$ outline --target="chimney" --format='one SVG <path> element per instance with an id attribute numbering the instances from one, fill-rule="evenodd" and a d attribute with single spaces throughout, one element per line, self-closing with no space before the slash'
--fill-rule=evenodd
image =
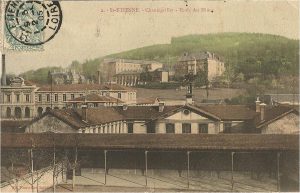
<path id="1" fill-rule="evenodd" d="M 192 83 L 190 82 L 187 88 L 186 100 L 186 104 L 193 104 L 193 98 L 192 87 Z"/>
<path id="2" fill-rule="evenodd" d="M 163 112 L 165 104 L 162 102 L 160 102 L 159 105 L 159 112 Z"/>
<path id="3" fill-rule="evenodd" d="M 260 113 L 261 121 L 264 121 L 265 120 L 266 108 L 266 104 L 264 103 L 262 103 L 258 106 L 260 106 Z"/>
<path id="4" fill-rule="evenodd" d="M 87 122 L 87 109 L 88 111 L 87 106 L 88 105 L 84 104 L 80 107 L 82 107 L 82 120 L 86 122 Z"/>
<path id="5" fill-rule="evenodd" d="M 258 96 L 255 102 L 256 106 L 256 112 L 260 112 L 260 106 L 261 100 L 260 102 L 259 98 Z"/>
<path id="6" fill-rule="evenodd" d="M 7 85 L 6 82 L 6 73 L 5 58 L 5 54 L 2 54 L 2 71 L 1 84 L 2 86 L 6 86 Z"/>
<path id="7" fill-rule="evenodd" d="M 123 109 L 124 111 L 128 109 L 128 105 L 124 104 L 123 107 Z"/>
<path id="8" fill-rule="evenodd" d="M 101 84 L 101 75 L 100 70 L 97 71 L 98 79 L 97 77 L 98 81 L 98 84 Z"/>

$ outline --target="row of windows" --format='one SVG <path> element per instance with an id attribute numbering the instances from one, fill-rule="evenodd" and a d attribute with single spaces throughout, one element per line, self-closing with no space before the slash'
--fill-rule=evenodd
<path id="1" fill-rule="evenodd" d="M 208 124 L 206 123 L 202 123 L 198 124 L 198 133 L 208 133 Z M 191 124 L 189 123 L 182 123 L 182 133 L 191 133 Z M 173 123 L 167 123 L 166 126 L 166 133 L 175 133 L 175 124 Z M 224 123 L 224 132 L 230 132 L 231 127 L 231 123 Z M 133 133 L 133 123 L 129 122 L 127 125 L 128 133 Z M 115 132 L 111 131 L 114 133 L 121 133 L 121 125 L 119 125 L 119 131 L 115 130 Z M 97 130 L 94 130 L 94 134 L 95 132 Z M 85 133 L 85 131 L 82 132 Z M 105 131 L 102 132 L 105 133 Z"/>
<path id="2" fill-rule="evenodd" d="M 51 95 L 50 94 L 46 94 L 46 101 L 49 102 L 51 101 Z M 58 94 L 54 94 L 54 96 L 52 94 L 52 97 L 54 97 L 54 100 L 56 102 L 58 102 Z M 42 100 L 42 94 L 39 94 L 38 97 L 38 101 L 41 102 Z M 66 101 L 67 99 L 67 95 L 65 94 L 61 95 L 63 96 L 63 101 Z M 75 95 L 73 94 L 70 95 L 72 100 L 73 99 L 75 98 Z M 80 97 L 84 96 L 82 95 L 84 94 L 80 94 Z"/>
<path id="3" fill-rule="evenodd" d="M 15 94 L 15 101 L 17 102 L 21 102 L 21 95 L 19 94 Z M 12 100 L 12 96 L 9 94 L 6 95 L 6 100 L 7 102 L 11 102 Z M 25 94 L 25 102 L 30 102 L 30 94 Z"/>
<path id="4" fill-rule="evenodd" d="M 202 124 L 198 124 L 198 132 L 201 133 L 208 133 L 208 124 L 206 124 L 200 123 Z M 166 126 L 166 133 L 175 133 L 175 124 L 173 123 L 167 123 Z M 189 123 L 183 123 L 182 126 L 182 133 L 191 133 L 191 124 Z"/>

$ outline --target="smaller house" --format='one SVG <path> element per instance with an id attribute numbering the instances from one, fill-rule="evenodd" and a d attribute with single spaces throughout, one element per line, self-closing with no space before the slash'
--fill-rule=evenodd
<path id="1" fill-rule="evenodd" d="M 256 118 L 256 127 L 259 131 L 260 133 L 265 134 L 299 134 L 299 111 L 296 109 L 289 106 L 267 106 L 266 104 L 262 103 L 258 99 L 256 102 L 256 111 L 258 114 Z"/>

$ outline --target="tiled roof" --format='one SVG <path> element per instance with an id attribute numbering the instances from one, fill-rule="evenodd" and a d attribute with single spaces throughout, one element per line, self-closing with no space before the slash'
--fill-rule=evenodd
<path id="1" fill-rule="evenodd" d="M 249 120 L 254 118 L 256 114 L 254 110 L 252 110 L 246 106 L 244 105 L 225 105 L 217 104 L 215 105 L 197 105 L 197 108 L 201 109 L 214 115 L 218 117 L 222 120 Z"/>
<path id="2" fill-rule="evenodd" d="M 52 87 L 51 89 L 51 85 L 41 85 L 38 91 L 50 91 L 52 90 L 53 92 L 58 91 L 76 91 L 95 90 L 132 90 L 132 89 L 127 87 L 116 84 L 64 84 L 62 85 L 52 85 Z"/>
<path id="3" fill-rule="evenodd" d="M 90 108 L 86 109 L 87 116 L 86 125 L 97 125 L 111 122 L 124 120 L 122 119 L 124 118 L 115 108 L 109 107 L 104 107 L 100 108 Z M 83 113 L 82 109 L 76 109 L 77 115 L 79 115 L 81 120 L 84 118 L 82 118 Z"/>
<path id="4" fill-rule="evenodd" d="M 288 114 L 292 112 L 296 112 L 294 113 L 299 114 L 296 110 L 288 106 L 268 106 L 270 107 L 266 107 L 265 116 L 265 120 L 263 121 L 260 120 L 260 113 L 257 113 L 256 120 L 257 127 L 259 128 L 267 124 L 269 124 Z"/>
<path id="5" fill-rule="evenodd" d="M 194 151 L 201 150 L 271 150 L 295 150 L 299 151 L 299 135 L 283 135 L 241 134 L 222 134 L 218 135 L 202 134 L 185 134 L 181 135 L 171 134 L 157 134 L 153 135 L 145 134 L 76 134 L 72 133 L 64 134 L 63 133 L 57 134 L 53 133 L 49 134 L 37 134 L 27 133 L 23 134 L 1 134 L 1 148 L 30 148 L 33 144 L 35 148 L 53 148 L 55 143 L 56 148 L 76 147 L 77 146 L 81 148 L 93 148 L 111 150 L 117 149 L 130 150 L 128 149 L 150 150 L 185 150 Z"/>
<path id="6" fill-rule="evenodd" d="M 109 107 L 91 108 L 86 109 L 87 115 L 87 120 L 83 122 L 83 115 L 82 117 L 83 109 L 67 109 L 51 110 L 49 113 L 55 116 L 65 122 L 76 128 L 107 123 L 116 121 L 127 120 L 141 120 L 148 121 L 166 117 L 170 116 L 184 108 L 189 109 L 214 120 L 231 121 L 253 121 L 257 120 L 258 114 L 246 106 L 242 105 L 208 105 L 194 106 L 190 105 L 186 106 L 179 105 L 177 106 L 164 106 L 163 112 L 159 112 L 159 106 L 127 106 L 127 109 L 125 110 L 120 106 Z M 294 110 L 286 107 L 272 107 L 271 109 L 267 109 L 266 116 L 266 120 L 262 123 L 256 122 L 256 125 L 262 124 L 273 120 L 289 112 Z"/>
<path id="7" fill-rule="evenodd" d="M 84 127 L 86 126 L 103 124 L 116 121 L 127 120 L 149 120 L 174 110 L 175 109 L 180 107 L 176 106 L 165 106 L 163 112 L 159 112 L 158 107 L 146 106 L 128 106 L 126 110 L 123 110 L 123 107 L 119 107 L 115 106 L 116 107 L 112 107 L 90 108 L 86 109 L 87 116 L 87 120 L 83 121 L 83 109 L 55 109 L 45 113 L 44 116 L 50 114 L 67 123 L 76 128 Z"/>
<path id="8" fill-rule="evenodd" d="M 204 52 L 199 52 L 201 53 L 193 53 L 185 54 L 179 58 L 179 61 L 188 61 L 199 60 L 203 60 L 209 58 L 209 54 Z"/>
<path id="9" fill-rule="evenodd" d="M 123 107 L 112 107 L 114 108 L 121 114 L 123 115 L 125 119 L 136 120 L 147 120 L 154 119 L 161 115 L 171 112 L 176 109 L 180 108 L 180 106 L 164 106 L 163 112 L 159 112 L 159 107 L 157 106 L 129 106 L 128 105 L 127 110 L 123 110 Z"/>
<path id="10" fill-rule="evenodd" d="M 160 63 L 160 62 L 148 60 L 140 60 L 124 59 L 118 59 L 110 58 L 106 58 L 105 60 L 104 58 L 104 63 L 114 62 L 118 62 L 121 61 L 125 63 L 141 64 L 145 64 L 143 65 L 147 64 Z"/>
<path id="11" fill-rule="evenodd" d="M 66 102 L 82 102 L 80 103 L 85 102 L 107 102 L 119 103 L 123 102 L 118 99 L 108 96 L 101 96 L 97 94 L 90 94 L 85 96 L 84 96 L 69 100 Z"/>
<path id="12" fill-rule="evenodd" d="M 48 113 L 56 117 L 66 123 L 72 126 L 73 127 L 78 128 L 86 125 L 86 122 L 83 121 L 81 117 L 77 112 L 72 109 L 57 109 L 53 110 L 49 110 L 51 111 L 45 113 L 44 116 L 48 114 Z"/>

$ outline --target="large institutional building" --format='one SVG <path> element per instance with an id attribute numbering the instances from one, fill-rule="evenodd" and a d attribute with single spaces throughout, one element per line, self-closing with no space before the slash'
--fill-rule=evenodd
<path id="1" fill-rule="evenodd" d="M 154 76 L 154 79 L 149 81 L 168 82 L 168 72 L 163 70 L 163 64 L 155 61 L 136 60 L 120 59 L 104 59 L 103 63 L 100 65 L 98 73 L 98 82 L 109 82 L 113 81 L 121 85 L 134 86 L 143 81 L 140 74 L 147 72 Z"/>
<path id="2" fill-rule="evenodd" d="M 224 63 L 221 59 L 220 57 L 213 53 L 207 52 L 202 52 L 198 53 L 184 53 L 184 55 L 183 56 L 179 58 L 178 62 L 175 66 L 175 75 L 176 77 L 180 77 L 186 74 L 191 73 L 196 74 L 200 72 L 200 71 L 204 71 L 207 70 L 207 77 L 208 81 L 212 81 L 217 77 L 221 76 L 224 72 L 225 71 L 225 67 Z"/>
<path id="3" fill-rule="evenodd" d="M 46 85 L 38 86 L 26 81 L 20 77 L 16 77 L 11 80 L 10 85 L 2 85 L 1 88 L 0 102 L 1 110 L 1 116 L 2 120 L 12 120 L 16 119 L 29 120 L 40 115 L 45 112 L 51 109 L 61 109 L 69 107 L 71 103 L 73 106 L 80 102 L 80 98 L 86 97 L 89 102 L 96 106 L 101 105 L 105 106 L 123 104 L 136 104 L 136 91 L 126 87 L 114 84 L 77 84 L 55 85 Z M 96 101 L 92 100 L 90 96 L 92 93 L 99 96 Z"/>

